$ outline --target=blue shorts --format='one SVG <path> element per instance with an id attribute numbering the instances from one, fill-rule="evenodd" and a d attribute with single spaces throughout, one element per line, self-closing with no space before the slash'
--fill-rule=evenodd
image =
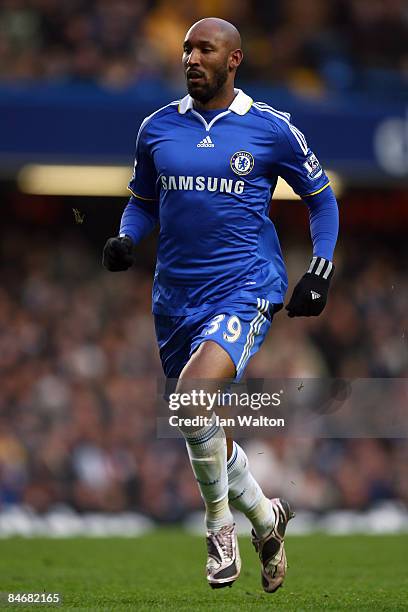
<path id="1" fill-rule="evenodd" d="M 263 342 L 270 327 L 274 313 L 282 306 L 270 304 L 266 299 L 257 298 L 257 302 L 253 304 L 242 303 L 225 306 L 216 306 L 212 309 L 192 315 L 180 316 L 155 315 L 155 326 L 161 361 L 166 378 L 178 378 L 182 370 L 190 357 L 204 341 L 211 340 L 220 345 L 230 356 L 236 368 L 235 381 L 240 381 L 249 360 L 258 350 Z"/>

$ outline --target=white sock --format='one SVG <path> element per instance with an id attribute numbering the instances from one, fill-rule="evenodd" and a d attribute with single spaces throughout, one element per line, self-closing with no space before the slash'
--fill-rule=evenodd
<path id="1" fill-rule="evenodd" d="M 236 509 L 244 513 L 246 517 L 250 520 L 257 536 L 262 538 L 269 533 L 274 525 L 274 517 L 270 501 L 264 494 L 260 486 L 250 472 L 248 459 L 243 449 L 234 441 L 232 454 L 227 464 L 229 496 L 229 503 Z"/>
<path id="2" fill-rule="evenodd" d="M 222 526 L 233 524 L 233 517 L 229 509 L 228 494 L 227 458 L 225 431 L 213 421 L 212 424 L 194 432 L 183 433 L 185 438 L 190 460 L 206 509 L 206 526 L 209 531 L 218 531 Z"/>

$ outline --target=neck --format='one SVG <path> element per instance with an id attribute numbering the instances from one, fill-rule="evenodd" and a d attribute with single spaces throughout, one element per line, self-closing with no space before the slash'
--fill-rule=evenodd
<path id="1" fill-rule="evenodd" d="M 207 102 L 203 103 L 193 98 L 194 107 L 198 110 L 212 110 L 228 108 L 236 96 L 234 89 L 234 85 L 233 83 L 225 90 L 221 91 L 216 94 L 212 99 Z"/>

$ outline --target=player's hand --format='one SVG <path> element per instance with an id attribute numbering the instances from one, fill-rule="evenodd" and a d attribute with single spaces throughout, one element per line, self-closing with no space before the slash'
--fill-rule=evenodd
<path id="1" fill-rule="evenodd" d="M 104 246 L 103 253 L 102 263 L 105 268 L 110 271 L 123 271 L 128 269 L 133 263 L 133 248 L 134 244 L 130 237 L 126 236 L 122 237 L 117 237 L 109 238 Z"/>
<path id="2" fill-rule="evenodd" d="M 326 305 L 330 282 L 334 272 L 334 265 L 330 261 L 320 257 L 313 257 L 312 261 L 308 270 L 295 287 L 291 298 L 286 307 L 289 317 L 306 316 L 316 316 L 320 315 Z"/>

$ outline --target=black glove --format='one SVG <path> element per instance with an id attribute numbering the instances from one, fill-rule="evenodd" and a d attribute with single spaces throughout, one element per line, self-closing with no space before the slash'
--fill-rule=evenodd
<path id="1" fill-rule="evenodd" d="M 105 268 L 110 271 L 123 271 L 128 269 L 133 263 L 133 250 L 134 244 L 130 237 L 126 236 L 122 237 L 117 237 L 109 238 L 104 246 L 103 253 L 102 263 Z"/>
<path id="2" fill-rule="evenodd" d="M 307 272 L 300 280 L 295 287 L 291 298 L 286 307 L 289 317 L 304 316 L 316 316 L 320 315 L 326 305 L 330 282 L 334 272 L 334 265 L 330 261 L 320 257 L 313 257 L 309 268 Z"/>

